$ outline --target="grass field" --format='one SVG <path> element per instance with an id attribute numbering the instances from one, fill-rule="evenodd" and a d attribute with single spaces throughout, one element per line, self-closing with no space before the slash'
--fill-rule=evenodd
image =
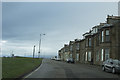
<path id="1" fill-rule="evenodd" d="M 33 69 L 41 64 L 42 60 L 43 59 L 39 59 L 33 58 L 35 59 L 31 58 L 25 58 L 19 57 L 17 58 L 2 58 L 2 78 L 17 78 L 24 74 L 29 72 Z"/>

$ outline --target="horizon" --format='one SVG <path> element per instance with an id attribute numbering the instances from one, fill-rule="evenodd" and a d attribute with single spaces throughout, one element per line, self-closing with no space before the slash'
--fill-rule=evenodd
<path id="1" fill-rule="evenodd" d="M 84 2 L 73 2 L 75 3 L 69 2 L 65 3 L 65 2 L 60 3 L 60 2 L 55 3 L 53 2 L 41 2 L 36 3 L 36 2 L 31 3 L 27 2 L 3 2 L 2 5 L 2 40 L 2 56 L 9 55 L 10 55 L 14 52 L 15 56 L 20 55 L 24 56 L 26 53 L 26 56 L 31 55 L 32 55 L 33 51 L 33 46 L 36 45 L 36 54 L 38 54 L 39 34 L 41 34 L 45 33 L 47 35 L 43 36 L 42 35 L 41 54 L 40 53 L 41 57 L 43 55 L 48 56 L 52 55 L 56 56 L 58 52 L 58 50 L 62 48 L 64 45 L 69 43 L 69 41 L 76 39 L 82 39 L 82 34 L 83 34 L 88 31 L 93 27 L 96 25 L 97 25 L 102 22 L 102 23 L 106 21 L 106 16 L 109 15 L 118 15 L 118 3 L 116 2 L 90 2 L 92 3 Z"/>

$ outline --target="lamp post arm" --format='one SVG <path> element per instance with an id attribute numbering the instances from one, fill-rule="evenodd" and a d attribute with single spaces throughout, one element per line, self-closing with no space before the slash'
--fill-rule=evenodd
<path id="1" fill-rule="evenodd" d="M 41 41 L 41 33 L 40 35 L 39 46 L 39 53 L 40 53 Z"/>
<path id="2" fill-rule="evenodd" d="M 46 35 L 44 34 L 40 34 L 39 46 L 38 57 L 39 59 L 40 57 L 40 53 L 41 43 L 42 39 L 41 41 L 42 35 Z"/>

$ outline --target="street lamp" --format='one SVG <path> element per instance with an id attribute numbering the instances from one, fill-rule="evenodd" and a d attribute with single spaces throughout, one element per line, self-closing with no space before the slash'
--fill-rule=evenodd
<path id="1" fill-rule="evenodd" d="M 33 59 L 35 55 L 35 46 L 34 44 L 33 53 Z"/>
<path id="2" fill-rule="evenodd" d="M 46 34 L 40 34 L 40 38 L 39 45 L 38 57 L 39 59 L 40 57 L 40 53 L 41 41 L 41 36 Z"/>

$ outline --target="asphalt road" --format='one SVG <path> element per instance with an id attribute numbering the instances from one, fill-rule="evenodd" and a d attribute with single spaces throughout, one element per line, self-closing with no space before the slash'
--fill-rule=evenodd
<path id="1" fill-rule="evenodd" d="M 98 66 L 96 66 L 85 64 L 76 63 L 76 64 L 67 63 L 62 61 L 58 61 L 47 59 L 43 59 L 41 66 L 37 69 L 25 77 L 26 78 L 119 78 L 119 75 L 118 74 L 114 74 L 106 72 L 104 72 L 100 69 L 102 68 Z"/>

